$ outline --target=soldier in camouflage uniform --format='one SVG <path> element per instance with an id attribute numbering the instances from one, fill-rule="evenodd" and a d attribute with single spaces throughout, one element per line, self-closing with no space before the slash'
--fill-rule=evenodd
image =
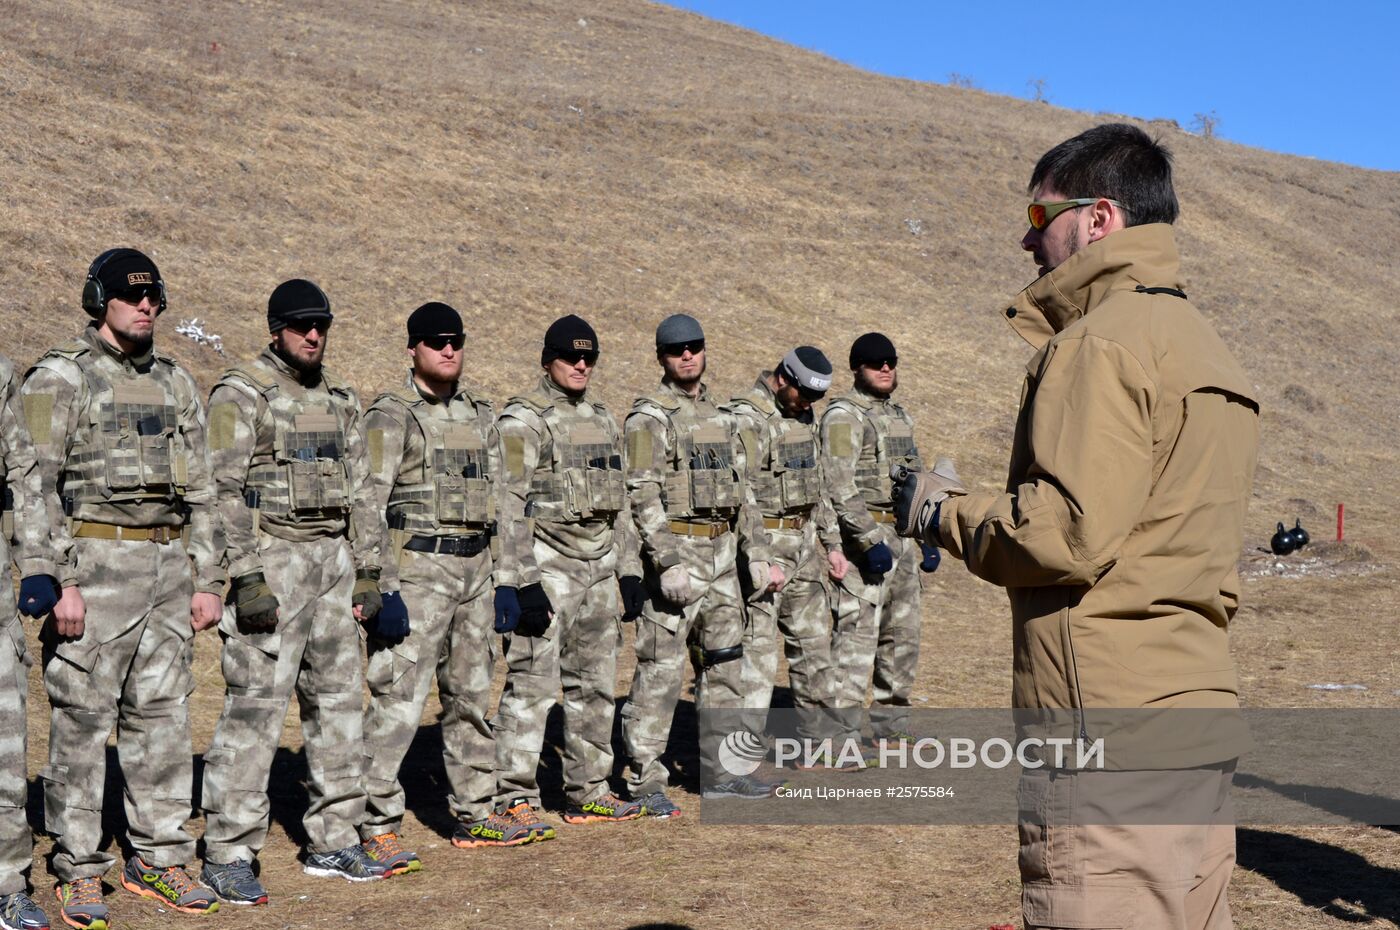
<path id="1" fill-rule="evenodd" d="M 63 920 L 73 926 L 100 928 L 108 923 L 100 880 L 115 858 L 101 849 L 107 738 L 116 724 L 131 855 L 121 875 L 122 886 L 182 912 L 213 912 L 219 902 L 183 868 L 194 856 L 196 842 L 184 826 L 191 809 L 192 761 L 188 713 L 194 634 L 218 621 L 224 577 L 218 562 L 218 524 L 205 441 L 205 418 L 196 384 L 188 372 L 152 347 L 157 317 L 165 306 L 165 288 L 151 259 L 130 248 L 100 254 L 88 271 L 81 302 L 93 321 L 80 336 L 49 351 L 31 369 L 22 388 L 25 417 L 36 449 L 62 595 L 44 632 L 44 680 L 52 707 L 48 765 L 43 769 L 46 829 L 57 837 L 52 861 Z"/>
<path id="2" fill-rule="evenodd" d="M 302 822 L 310 840 L 305 872 L 363 882 L 383 877 L 387 870 L 363 850 L 356 830 L 365 815 L 362 727 L 364 675 L 356 620 L 375 620 L 380 608 L 376 520 L 358 397 L 346 383 L 321 367 L 332 317 L 326 295 L 312 282 L 296 279 L 277 286 L 268 302 L 269 347 L 251 363 L 227 370 L 211 392 L 209 446 L 220 511 L 227 540 L 226 558 L 232 586 L 220 626 L 226 693 L 222 713 L 205 759 L 203 802 L 207 818 L 205 880 L 228 902 L 264 904 L 268 896 L 250 867 L 266 840 L 269 814 L 268 781 L 290 695 L 297 692 L 307 761 L 309 805 Z M 397 627 L 406 622 L 400 599 L 398 607 Z"/>
<path id="3" fill-rule="evenodd" d="M 827 495 L 811 408 L 831 386 L 832 365 L 815 347 L 801 346 L 788 353 L 774 370 L 761 372 L 751 391 L 732 400 L 724 409 L 735 417 L 749 465 L 749 480 L 769 538 L 771 555 L 788 579 L 782 590 L 768 598 L 756 598 L 746 585 L 749 620 L 744 643 L 743 668 L 744 708 L 767 711 L 777 670 L 777 635 L 782 630 L 794 708 L 800 712 L 800 734 L 817 739 L 825 729 L 819 715 L 833 703 L 834 681 L 831 665 L 831 611 L 824 576 L 840 581 L 850 567 L 841 548 L 841 535 Z M 768 795 L 768 786 L 746 775 L 712 789 L 711 794 L 757 797 Z M 753 730 L 761 734 L 761 714 Z"/>
<path id="4" fill-rule="evenodd" d="M 365 719 L 367 814 L 359 829 L 367 852 L 395 874 L 422 868 L 417 856 L 398 840 L 405 809 L 399 770 L 418 727 L 435 673 L 441 702 L 445 762 L 451 791 L 447 801 L 459 823 L 453 845 L 473 845 L 472 825 L 483 825 L 491 812 L 495 786 L 495 751 L 488 717 L 492 673 L 497 653 L 492 627 L 492 546 L 500 512 L 500 455 L 491 402 L 469 393 L 460 382 L 465 335 L 460 315 L 449 305 L 433 302 L 419 307 L 407 318 L 408 351 L 413 367 L 402 388 L 381 394 L 366 413 L 366 426 L 382 568 L 381 584 L 386 605 L 401 595 L 413 625 L 404 638 L 378 630 L 368 638 L 368 680 L 371 696 Z"/>
<path id="5" fill-rule="evenodd" d="M 625 422 L 627 485 L 646 563 L 645 580 L 649 596 L 634 639 L 637 662 L 630 694 L 622 710 L 623 735 L 632 764 L 628 782 L 651 816 L 678 817 L 681 810 L 663 793 L 669 777 L 660 757 L 665 749 L 682 682 L 688 643 L 697 655 L 696 708 L 736 709 L 743 707 L 742 662 L 744 623 L 736 557 L 743 551 L 758 597 L 780 589 L 785 579 L 782 569 L 770 561 L 766 532 L 747 480 L 744 451 L 731 417 L 712 403 L 702 380 L 705 369 L 705 341 L 698 321 L 678 313 L 662 321 L 656 333 L 657 358 L 665 374 L 656 394 L 638 399 Z"/>
<path id="6" fill-rule="evenodd" d="M 497 739 L 498 803 L 503 816 L 525 823 L 536 821 L 531 806 L 541 803 L 536 777 L 548 712 L 562 686 L 564 717 L 563 773 L 567 803 L 564 819 L 569 823 L 632 820 L 643 813 L 640 801 L 619 799 L 607 786 L 613 760 L 611 745 L 617 655 L 621 640 L 619 618 L 630 621 L 640 614 L 644 597 L 637 540 L 625 491 L 621 432 L 607 408 L 585 396 L 600 351 L 595 331 L 582 318 L 570 315 L 557 320 L 546 331 L 541 359 L 544 372 L 533 392 L 512 399 L 498 420 L 513 507 L 529 519 L 512 519 L 498 584 L 521 593 L 540 587 L 551 612 L 542 631 L 521 622 L 507 638 L 508 677 L 494 724 Z"/>
<path id="7" fill-rule="evenodd" d="M 921 556 L 921 546 L 894 533 L 893 485 L 889 476 L 890 464 L 903 464 L 914 470 L 922 469 L 909 414 L 890 398 L 897 385 L 895 345 L 881 333 L 867 333 L 853 342 L 849 359 L 854 378 L 853 390 L 830 402 L 820 419 L 820 445 L 831 495 L 848 557 L 859 571 L 850 572 L 838 583 L 834 595 L 835 626 L 832 649 L 836 680 L 836 706 L 851 712 L 862 707 L 873 678 L 871 725 L 875 739 L 907 736 L 910 693 L 916 673 L 921 627 L 919 570 L 932 571 L 937 565 L 937 552 Z M 855 729 L 853 716 L 847 728 Z"/>
<path id="8" fill-rule="evenodd" d="M 27 721 L 28 669 L 33 666 L 17 611 L 38 619 L 54 608 L 59 598 L 57 570 L 49 542 L 48 518 L 42 495 L 40 472 L 35 466 L 35 452 L 25 425 L 13 363 L 0 355 L 0 487 L 4 494 L 4 530 L 0 537 L 0 565 L 10 566 L 9 539 L 15 538 L 14 561 L 22 577 L 17 605 L 8 577 L 0 589 L 0 926 L 15 928 L 47 927 L 47 916 L 28 894 L 25 875 L 31 866 L 33 844 L 25 810 L 28 792 L 27 771 Z"/>

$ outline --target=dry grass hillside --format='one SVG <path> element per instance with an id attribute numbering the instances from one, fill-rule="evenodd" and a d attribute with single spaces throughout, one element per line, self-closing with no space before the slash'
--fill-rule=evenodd
<path id="1" fill-rule="evenodd" d="M 968 90 L 878 77 L 685 12 L 632 0 L 445 2 L 211 0 L 196 6 L 113 0 L 71 4 L 9 0 L 0 27 L 0 143 L 8 220 L 0 228 L 2 350 L 24 364 L 83 324 L 77 298 L 88 261 L 109 245 L 132 244 L 154 255 L 168 281 L 171 307 L 158 338 L 209 385 L 226 363 L 253 355 L 265 340 L 265 296 L 283 278 L 306 275 L 324 285 L 338 314 L 329 359 L 368 396 L 402 376 L 403 318 L 429 298 L 454 303 L 468 319 L 470 378 L 498 400 L 534 382 L 540 334 L 558 314 L 580 312 L 600 330 L 604 353 L 597 386 L 616 411 L 655 382 L 651 329 L 668 312 L 693 312 L 708 328 L 712 386 L 735 393 L 795 342 L 814 342 L 840 363 L 854 335 L 881 328 L 900 346 L 903 400 L 917 417 L 924 451 L 954 454 L 970 482 L 999 486 L 1026 349 L 997 312 L 1035 273 L 1019 246 L 1029 168 L 1048 146 L 1105 118 Z M 1390 337 L 1400 273 L 1384 235 L 1400 210 L 1400 176 L 1247 149 L 1152 123 L 1176 154 L 1186 288 L 1245 364 L 1264 404 L 1264 434 L 1249 545 L 1265 545 L 1275 520 L 1299 516 L 1324 541 L 1336 502 L 1346 501 L 1353 548 L 1331 547 L 1282 574 L 1255 558 L 1235 637 L 1248 702 L 1261 706 L 1393 705 L 1400 677 L 1393 651 L 1396 488 L 1400 351 Z M 227 927 L 381 925 L 622 927 L 662 921 L 697 927 L 984 927 L 1017 914 L 1012 828 L 723 828 L 700 825 L 693 795 L 680 822 L 562 830 L 561 841 L 526 850 L 460 854 L 444 841 L 433 727 L 418 744 L 411 834 L 427 861 L 426 873 L 369 888 L 325 885 L 292 868 L 294 844 L 281 826 L 264 859 L 276 906 L 213 918 Z M 1321 928 L 1359 922 L 1400 925 L 1400 858 L 1392 831 L 1361 827 L 1244 832 L 1233 901 L 1240 927 Z M 1006 702 L 1010 640 L 1002 594 L 948 565 L 930 582 L 919 695 L 932 706 L 997 706 Z M 195 749 L 206 747 L 220 699 L 215 639 L 200 639 Z M 120 926 L 174 926 L 177 920 L 114 894 Z M 223 339 L 227 358 L 174 334 L 174 322 L 196 316 Z M 42 762 L 47 734 L 36 670 L 31 772 Z M 1368 691 L 1318 692 L 1307 684 L 1364 683 Z M 287 770 L 295 780 L 299 735 L 289 726 Z M 292 820 L 297 791 L 286 790 L 278 823 Z"/>

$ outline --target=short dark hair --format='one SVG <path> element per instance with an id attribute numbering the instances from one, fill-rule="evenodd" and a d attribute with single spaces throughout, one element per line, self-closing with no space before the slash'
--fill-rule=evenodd
<path id="1" fill-rule="evenodd" d="M 1166 147 L 1136 126 L 1122 123 L 1111 123 L 1094 127 L 1057 145 L 1042 156 L 1035 166 L 1029 185 L 1031 193 L 1046 183 L 1065 198 L 1101 197 L 1116 200 L 1125 208 L 1127 226 L 1154 223 L 1173 223 L 1180 212 L 1172 182 L 1172 156 Z"/>

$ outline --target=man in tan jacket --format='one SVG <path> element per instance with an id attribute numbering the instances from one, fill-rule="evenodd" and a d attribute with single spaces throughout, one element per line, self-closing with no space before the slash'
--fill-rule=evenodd
<path id="1" fill-rule="evenodd" d="M 1258 408 L 1249 379 L 1214 331 L 1183 294 L 1171 226 L 1177 215 L 1169 153 L 1135 126 L 1114 123 L 1090 129 L 1045 153 L 1031 175 L 1030 227 L 1021 245 L 1033 254 L 1041 274 L 1004 312 L 1011 326 L 1037 350 L 1027 367 L 1006 493 L 967 492 L 946 464 L 903 483 L 899 531 L 937 544 L 964 561 L 976 576 L 1008 588 L 1013 615 L 1013 707 L 1067 712 L 1092 739 L 1097 721 L 1120 728 L 1107 739 L 1108 770 L 1026 769 L 1021 786 L 1020 860 L 1025 927 L 1232 927 L 1226 892 L 1235 857 L 1234 830 L 1227 795 L 1236 757 L 1247 747 L 1234 722 L 1238 686 L 1226 630 L 1239 605 L 1237 567 L 1257 451 Z M 1142 811 L 1169 811 L 1171 815 L 1114 821 L 1088 811 L 1114 796 Z M 1171 721 L 1144 746 L 1142 716 L 1166 710 L 1152 719 Z M 1115 755 L 1114 736 L 1125 736 L 1127 749 Z"/>

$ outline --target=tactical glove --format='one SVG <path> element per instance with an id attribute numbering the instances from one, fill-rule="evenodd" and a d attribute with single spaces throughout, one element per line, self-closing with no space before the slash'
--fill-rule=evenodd
<path id="1" fill-rule="evenodd" d="M 375 619 L 382 607 L 382 599 L 379 589 L 380 569 L 361 569 L 356 571 L 354 586 L 352 590 L 352 605 L 361 609 L 361 621 L 367 622 Z"/>
<path id="2" fill-rule="evenodd" d="M 921 542 L 920 544 L 923 557 L 919 566 L 921 571 L 927 573 L 931 573 L 937 570 L 941 561 L 941 552 L 937 546 L 927 542 Z"/>
<path id="3" fill-rule="evenodd" d="M 893 568 L 893 557 L 890 549 L 885 543 L 880 542 L 867 549 L 863 555 L 863 574 L 879 580 Z"/>
<path id="4" fill-rule="evenodd" d="M 20 612 L 32 618 L 42 617 L 50 613 L 58 602 L 60 596 L 59 583 L 53 576 L 45 574 L 25 576 L 21 581 L 18 596 L 18 607 Z"/>
<path id="5" fill-rule="evenodd" d="M 915 472 L 902 465 L 891 465 L 890 475 L 897 488 L 895 498 L 896 534 L 903 536 L 936 543 L 938 505 L 944 500 L 967 493 L 951 459 L 939 458 L 931 471 Z"/>
<path id="6" fill-rule="evenodd" d="M 278 621 L 279 602 L 269 586 L 262 572 L 252 572 L 237 577 L 232 581 L 233 601 L 236 621 L 239 625 L 258 632 L 269 632 L 275 629 Z"/>
<path id="7" fill-rule="evenodd" d="M 403 641 L 410 632 L 410 620 L 408 610 L 400 592 L 388 592 L 382 594 L 382 605 L 377 615 L 375 631 L 378 637 L 388 642 L 396 644 Z"/>
<path id="8" fill-rule="evenodd" d="M 646 592 L 641 578 L 629 575 L 619 578 L 619 587 L 623 609 L 621 619 L 625 622 L 631 622 L 641 615 L 646 602 Z"/>
<path id="9" fill-rule="evenodd" d="M 520 588 L 518 594 L 520 613 L 518 631 L 523 635 L 533 637 L 542 636 L 550 626 L 553 607 L 541 584 L 537 583 Z"/>
<path id="10" fill-rule="evenodd" d="M 495 587 L 494 602 L 495 618 L 494 629 L 497 634 L 505 634 L 514 632 L 519 624 L 521 613 L 521 609 L 516 588 L 512 586 Z"/>
<path id="11" fill-rule="evenodd" d="M 692 590 L 688 572 L 683 564 L 678 564 L 666 569 L 660 577 L 660 585 L 663 596 L 672 604 L 678 606 L 686 606 L 692 602 Z"/>

